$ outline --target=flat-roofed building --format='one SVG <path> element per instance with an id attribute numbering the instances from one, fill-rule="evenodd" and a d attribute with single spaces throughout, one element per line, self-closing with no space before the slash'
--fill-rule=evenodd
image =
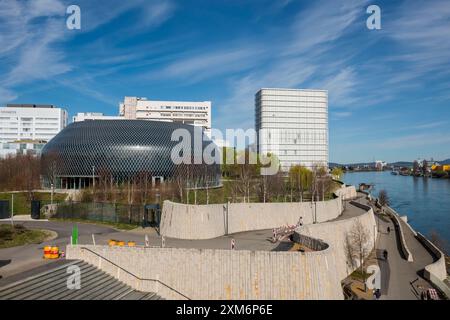
<path id="1" fill-rule="evenodd" d="M 68 116 L 66 110 L 57 107 L 53 105 L 21 104 L 9 104 L 5 107 L 0 107 L 0 143 L 5 143 L 24 140 L 43 141 L 47 142 L 67 126 Z"/>
<path id="2" fill-rule="evenodd" d="M 0 158 L 5 158 L 9 156 L 24 155 L 29 155 L 36 156 L 40 155 L 42 150 L 46 143 L 46 141 L 32 140 L 20 140 L 18 141 L 14 141 L 6 143 L 0 143 Z"/>
<path id="3" fill-rule="evenodd" d="M 328 166 L 328 92 L 324 90 L 271 88 L 262 88 L 255 94 L 255 128 L 258 134 L 258 142 L 257 149 L 259 153 L 265 154 L 272 153 L 277 155 L 282 171 L 288 171 L 291 166 L 300 165 L 311 168 L 315 165 Z"/>
<path id="4" fill-rule="evenodd" d="M 111 116 L 105 115 L 102 113 L 90 112 L 86 112 L 88 113 L 77 113 L 77 115 L 72 117 L 73 122 L 77 122 L 89 120 L 122 120 L 125 118 L 121 116 Z"/>
<path id="5" fill-rule="evenodd" d="M 155 101 L 140 97 L 125 97 L 123 103 L 120 103 L 120 116 L 122 116 L 126 119 L 147 120 L 172 122 L 176 122 L 186 124 L 202 127 L 205 131 L 205 134 L 210 135 L 211 129 L 211 101 Z"/>

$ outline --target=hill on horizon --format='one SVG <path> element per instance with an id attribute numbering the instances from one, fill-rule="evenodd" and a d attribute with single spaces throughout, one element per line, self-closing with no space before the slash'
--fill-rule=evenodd
<path id="1" fill-rule="evenodd" d="M 332 167 L 341 166 L 354 166 L 352 167 L 358 166 L 373 165 L 374 162 L 370 162 L 354 163 L 341 164 L 333 162 L 329 162 L 329 167 L 334 168 Z M 413 165 L 413 161 L 398 161 L 394 162 L 388 162 L 388 165 L 392 165 L 400 167 L 404 166 L 405 167 L 410 167 Z M 437 161 L 438 163 L 442 165 L 447 164 L 445 165 L 450 164 L 450 158 L 441 161 Z"/>

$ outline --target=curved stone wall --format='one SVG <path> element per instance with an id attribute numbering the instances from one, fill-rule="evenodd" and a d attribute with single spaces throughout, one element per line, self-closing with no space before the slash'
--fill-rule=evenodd
<path id="1" fill-rule="evenodd" d="M 156 292 L 167 299 L 181 299 L 180 293 L 191 299 L 218 299 L 222 300 L 253 299 L 344 299 L 340 282 L 354 270 L 347 268 L 343 246 L 345 236 L 357 219 L 370 230 L 375 227 L 375 219 L 371 208 L 367 212 L 353 218 L 305 226 L 297 230 L 308 237 L 322 239 L 330 246 L 321 251 L 303 253 L 291 251 L 282 252 L 266 251 L 193 249 L 91 246 L 67 246 L 67 259 L 81 259 L 94 265 L 139 290 Z M 117 266 L 119 266 L 136 276 L 131 277 Z M 93 254 L 90 250 L 94 251 L 98 254 Z"/>
<path id="2" fill-rule="evenodd" d="M 450 289 L 444 281 L 447 277 L 447 273 L 444 253 L 425 237 L 421 233 L 417 232 L 416 237 L 422 244 L 426 248 L 434 255 L 437 260 L 433 263 L 425 266 L 424 271 L 424 277 L 427 279 L 443 292 L 442 293 L 450 300 Z"/>
<path id="3" fill-rule="evenodd" d="M 346 236 L 351 230 L 355 222 L 359 220 L 369 233 L 370 235 L 370 242 L 369 246 L 372 250 L 374 247 L 376 236 L 376 220 L 372 208 L 364 205 L 358 204 L 368 211 L 366 213 L 352 218 L 317 224 L 306 225 L 302 227 L 297 228 L 296 233 L 313 238 L 321 240 L 329 245 L 329 250 L 335 263 L 334 267 L 338 278 L 342 280 L 354 271 L 347 262 L 345 244 Z"/>
<path id="4" fill-rule="evenodd" d="M 311 202 L 277 203 L 238 203 L 203 205 L 189 205 L 165 201 L 163 207 L 160 226 L 160 233 L 167 237 L 186 239 L 206 239 L 213 238 L 228 234 L 247 231 L 277 228 L 283 225 L 296 225 L 301 215 L 304 224 L 311 224 L 313 221 L 320 222 L 328 221 L 336 218 L 343 212 L 342 199 L 336 198 L 328 201 L 312 203 Z"/>
<path id="5" fill-rule="evenodd" d="M 332 200 L 321 202 L 307 202 L 259 203 L 237 203 L 202 205 L 189 205 L 165 201 L 163 206 L 160 227 L 160 233 L 167 237 L 183 239 L 208 239 L 239 232 L 277 228 L 283 225 L 296 225 L 301 215 L 304 224 L 310 224 L 314 222 L 324 222 L 337 218 L 343 211 L 342 201 L 341 197 L 354 198 L 357 194 L 354 186 L 343 186 L 335 192 L 336 198 Z"/>
<path id="6" fill-rule="evenodd" d="M 342 197 L 343 200 L 348 200 L 353 199 L 357 197 L 357 192 L 355 187 L 353 186 L 347 186 L 343 185 L 342 187 L 334 192 L 337 197 Z"/>

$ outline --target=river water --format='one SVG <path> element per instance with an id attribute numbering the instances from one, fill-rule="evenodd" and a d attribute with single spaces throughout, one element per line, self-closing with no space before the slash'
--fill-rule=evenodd
<path id="1" fill-rule="evenodd" d="M 444 239 L 446 243 L 447 253 L 450 248 L 450 179 L 434 179 L 417 177 L 394 175 L 387 171 L 382 172 L 358 172 L 346 173 L 343 179 L 346 184 L 350 184 L 358 187 L 359 183 L 367 183 L 374 184 L 374 188 L 370 193 L 377 197 L 379 190 L 385 189 L 390 199 L 390 206 L 401 215 L 407 215 L 409 224 L 417 231 L 428 237 L 432 231 L 436 231 L 440 237 Z"/>

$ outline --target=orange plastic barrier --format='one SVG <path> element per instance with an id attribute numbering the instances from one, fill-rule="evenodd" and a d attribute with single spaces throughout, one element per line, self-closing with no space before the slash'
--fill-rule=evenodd
<path id="1" fill-rule="evenodd" d="M 44 258 L 47 259 L 51 259 L 51 247 L 49 246 L 45 246 L 44 249 Z"/>

